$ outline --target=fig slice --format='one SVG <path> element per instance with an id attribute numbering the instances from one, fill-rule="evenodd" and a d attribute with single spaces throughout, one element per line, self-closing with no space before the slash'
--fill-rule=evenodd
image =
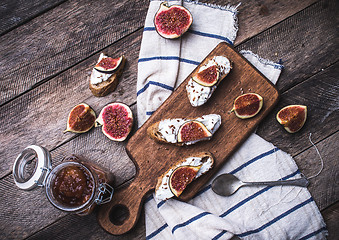
<path id="1" fill-rule="evenodd" d="M 95 127 L 102 126 L 102 132 L 110 139 L 114 141 L 124 141 L 127 137 L 131 131 L 133 124 L 133 115 L 131 110 L 126 104 L 120 103 L 112 103 L 107 105 L 102 109 L 98 118 L 96 119 L 95 123 Z"/>
<path id="2" fill-rule="evenodd" d="M 307 107 L 303 105 L 290 105 L 283 108 L 277 113 L 276 118 L 277 120 L 285 129 L 287 131 L 290 133 L 294 133 L 300 130 L 303 126 L 306 120 L 307 116 Z"/>
<path id="3" fill-rule="evenodd" d="M 200 166 L 181 166 L 175 169 L 172 173 L 169 179 L 169 186 L 171 191 L 176 197 L 180 196 L 187 186 L 190 183 L 194 180 L 198 173 L 202 165 L 198 165 Z"/>
<path id="4" fill-rule="evenodd" d="M 111 73 L 115 72 L 115 71 L 119 66 L 121 63 L 123 59 L 123 56 L 117 57 L 119 58 L 115 58 L 104 56 L 103 56 L 99 62 L 95 65 L 94 69 L 100 72 L 108 74 Z"/>
<path id="5" fill-rule="evenodd" d="M 208 130 L 204 124 L 200 122 L 195 120 L 191 120 L 183 124 L 179 129 L 177 138 L 179 143 L 188 142 L 190 142 L 194 143 L 201 140 L 208 139 L 212 136 L 212 133 Z"/>
<path id="6" fill-rule="evenodd" d="M 188 30 L 192 23 L 193 19 L 191 14 L 185 7 L 178 5 L 173 5 L 169 6 L 167 2 L 162 2 L 154 18 L 154 22 L 155 28 L 159 35 L 165 38 L 169 39 L 173 39 L 178 38 Z"/>
<path id="7" fill-rule="evenodd" d="M 201 85 L 208 87 L 210 87 L 214 85 L 218 82 L 219 78 L 219 72 L 216 64 L 215 64 L 211 66 L 204 66 L 200 69 L 198 73 L 195 74 L 192 78 L 193 80 Z"/>
<path id="8" fill-rule="evenodd" d="M 248 94 L 244 94 L 237 97 L 234 102 L 232 111 L 234 111 L 235 115 L 241 119 L 245 119 L 253 117 L 258 114 L 261 109 L 263 105 L 263 99 L 259 94 L 253 93 L 246 93 Z"/>
<path id="9" fill-rule="evenodd" d="M 93 127 L 95 123 L 96 115 L 92 108 L 88 105 L 84 103 L 81 103 L 72 108 L 72 109 L 69 114 L 67 122 L 67 127 L 64 133 L 66 132 L 83 133 L 88 131 Z"/>

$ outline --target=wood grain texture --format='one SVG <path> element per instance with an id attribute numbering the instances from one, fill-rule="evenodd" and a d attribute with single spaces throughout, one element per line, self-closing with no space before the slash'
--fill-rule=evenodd
<path id="1" fill-rule="evenodd" d="M 337 132 L 332 135 L 316 144 L 320 154 L 322 156 L 324 163 L 324 168 L 320 174 L 316 177 L 310 179 L 310 184 L 308 188 L 312 195 L 320 210 L 322 210 L 338 201 L 339 201 L 339 162 L 338 164 L 339 154 L 338 150 L 339 144 L 339 132 Z M 310 177 L 316 175 L 321 168 L 321 161 L 314 147 L 310 147 L 310 148 L 298 155 L 294 158 L 300 170 L 306 177 Z"/>
<path id="2" fill-rule="evenodd" d="M 85 0 L 87 1 L 70 1 L 62 4 L 47 13 L 40 16 L 34 19 L 28 23 L 12 31 L 0 38 L 0 55 L 3 56 L 0 60 L 0 88 L 1 93 L 0 104 L 4 103 L 15 96 L 32 88 L 43 81 L 47 81 L 48 79 L 92 55 L 104 48 L 142 27 L 148 6 L 147 1 L 129 1 L 127 5 L 126 2 L 105 0 L 95 1 Z"/>
<path id="3" fill-rule="evenodd" d="M 338 120 L 339 114 L 339 83 L 338 79 L 339 69 L 339 63 L 337 63 L 313 76 L 307 80 L 283 93 L 277 106 L 260 125 L 257 131 L 258 134 L 268 141 L 290 154 L 294 155 L 311 146 L 311 144 L 308 140 L 308 134 L 312 132 L 312 138 L 315 143 L 321 140 L 339 130 Z M 276 114 L 281 108 L 293 104 L 297 104 L 306 105 L 308 108 L 308 116 L 305 124 L 299 132 L 292 134 L 290 134 L 280 126 L 276 119 Z"/>
<path id="4" fill-rule="evenodd" d="M 245 58 L 224 42 L 219 44 L 183 82 L 134 135 L 129 140 L 126 146 L 127 153 L 135 163 L 137 168 L 137 174 L 134 180 L 128 187 L 116 192 L 111 202 L 101 207 L 99 211 L 98 220 L 101 226 L 107 231 L 115 235 L 126 233 L 136 224 L 146 193 L 154 189 L 158 178 L 171 167 L 185 156 L 192 156 L 203 151 L 209 151 L 214 156 L 214 165 L 211 170 L 190 184 L 179 198 L 186 201 L 193 197 L 204 184 L 222 167 L 226 160 L 235 150 L 254 130 L 259 123 L 272 109 L 278 100 L 278 92 L 268 79 L 256 70 Z M 180 147 L 173 145 L 159 143 L 147 136 L 147 128 L 158 121 L 171 118 L 184 118 L 193 119 L 212 113 L 221 115 L 221 125 L 210 141 L 198 143 L 190 146 Z M 232 63 L 232 70 L 221 82 L 207 103 L 200 107 L 192 107 L 187 97 L 186 86 L 191 77 L 214 56 L 226 56 Z M 249 89 L 265 98 L 265 105 L 256 117 L 246 120 L 238 119 L 235 114 L 228 112 L 232 109 L 234 99 L 241 94 L 242 89 Z M 129 211 L 129 216 L 123 223 L 118 225 L 111 222 L 109 218 L 111 210 L 120 205 L 127 207 Z"/>
<path id="5" fill-rule="evenodd" d="M 237 47 L 238 50 L 249 49 L 260 56 L 277 62 L 281 60 L 285 68 L 284 68 L 277 84 L 277 88 L 282 92 L 303 81 L 312 75 L 331 65 L 338 60 L 337 37 L 337 27 L 335 19 L 336 17 L 336 9 L 338 9 L 338 1 L 332 0 L 318 2 L 280 23 L 266 30 L 255 37 L 245 42 Z"/>
<path id="6" fill-rule="evenodd" d="M 59 73 L 71 67 L 107 46 L 142 27 L 148 6 L 148 1 L 129 1 L 128 4 L 122 2 L 105 0 L 95 1 L 86 0 L 81 2 L 71 1 L 65 3 L 21 26 L 0 38 L 0 55 L 6 56 L 0 62 L 0 105 L 50 79 Z M 242 3 L 239 8 L 239 21 L 241 25 L 236 44 L 257 34 L 264 29 L 274 25 L 311 4 L 315 0 L 299 1 L 288 0 L 282 4 L 276 1 L 270 0 L 261 1 L 251 0 Z M 215 4 L 224 5 L 224 1 L 214 1 Z M 230 4 L 237 5 L 240 1 L 232 0 Z M 10 79 L 16 79 L 15 83 Z"/>
<path id="7" fill-rule="evenodd" d="M 108 55 L 115 56 L 124 54 L 127 59 L 127 62 L 117 88 L 113 93 L 101 98 L 94 97 L 88 87 L 90 73 L 96 62 L 99 57 L 99 53 L 93 56 L 81 63 L 75 68 L 70 69 L 57 76 L 53 80 L 39 86 L 31 91 L 0 107 L 0 118 L 2 122 L 0 126 L 0 139 L 2 147 L 0 149 L 0 177 L 4 176 L 10 172 L 16 156 L 28 145 L 32 144 L 36 144 L 44 146 L 50 150 L 69 140 L 76 135 L 72 133 L 62 134 L 66 127 L 66 123 L 69 112 L 74 106 L 82 102 L 89 104 L 95 111 L 98 116 L 101 109 L 107 104 L 114 101 L 120 101 L 130 105 L 134 103 L 136 98 L 135 87 L 136 83 L 137 61 L 141 38 L 141 34 L 128 36 L 124 41 L 120 41 L 110 48 L 105 50 Z"/>
<path id="8" fill-rule="evenodd" d="M 337 240 L 337 239 L 339 235 L 338 221 L 339 219 L 339 202 L 336 202 L 336 203 L 330 206 L 321 212 L 323 216 L 329 232 L 328 240 Z"/>
<path id="9" fill-rule="evenodd" d="M 19 25 L 24 23 L 45 12 L 53 8 L 63 2 L 66 0 L 46 0 L 48 1 L 40 0 L 36 0 L 30 1 L 20 0 L 16 1 L 8 0 L 2 0 L 0 3 L 0 36 L 11 30 Z"/>

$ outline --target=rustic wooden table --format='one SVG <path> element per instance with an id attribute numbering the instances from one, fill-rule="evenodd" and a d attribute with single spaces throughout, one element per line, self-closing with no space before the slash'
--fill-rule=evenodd
<path id="1" fill-rule="evenodd" d="M 0 239 L 145 239 L 144 215 L 131 232 L 121 236 L 113 236 L 107 233 L 98 225 L 95 213 L 81 217 L 56 210 L 47 200 L 42 189 L 26 192 L 18 189 L 13 182 L 12 165 L 16 157 L 27 145 L 34 144 L 42 145 L 51 151 L 54 166 L 61 162 L 62 157 L 75 153 L 110 169 L 116 177 L 118 186 L 131 181 L 135 173 L 135 167 L 124 151 L 124 144 L 109 141 L 97 128 L 85 134 L 61 133 L 65 129 L 67 116 L 71 108 L 78 103 L 87 102 L 98 114 L 104 105 L 113 101 L 121 101 L 131 106 L 136 114 L 136 93 L 137 63 L 148 1 L 85 0 L 81 1 L 49 0 L 19 1 L 3 0 L 0 4 L 0 145 L 0 188 L 2 193 L 0 200 Z M 330 231 L 329 239 L 339 239 L 339 188 L 338 167 L 339 127 L 338 122 L 339 96 L 337 34 L 337 5 L 335 0 L 323 1 L 306 0 L 298 1 L 244 0 L 239 8 L 239 31 L 235 44 L 236 50 L 249 49 L 263 57 L 277 61 L 282 60 L 285 67 L 277 85 L 282 97 L 278 104 L 259 126 L 258 134 L 293 156 L 301 171 L 307 176 L 316 173 L 320 167 L 319 157 L 307 138 L 310 133 L 324 160 L 324 168 L 319 176 L 311 180 L 309 190 L 321 211 Z M 114 56 L 124 54 L 128 61 L 116 91 L 103 98 L 94 97 L 88 88 L 88 77 L 95 62 L 103 50 Z M 289 134 L 282 129 L 274 118 L 280 108 L 289 104 L 305 104 L 309 111 L 307 122 L 301 131 L 295 134 Z M 224 0 L 213 0 L 208 2 L 225 5 Z M 229 0 L 230 4 L 238 4 L 237 0 Z"/>

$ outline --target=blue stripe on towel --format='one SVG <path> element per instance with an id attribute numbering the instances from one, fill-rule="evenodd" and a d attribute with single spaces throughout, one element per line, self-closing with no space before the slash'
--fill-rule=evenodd
<path id="1" fill-rule="evenodd" d="M 171 91 L 174 91 L 174 88 L 165 84 L 158 82 L 152 81 L 150 81 L 146 83 L 145 86 L 138 91 L 137 92 L 137 96 L 144 92 L 150 85 L 153 85 L 158 86 Z"/>
<path id="2" fill-rule="evenodd" d="M 227 215 L 235 210 L 246 203 L 258 196 L 272 188 L 274 187 L 272 186 L 268 187 L 267 187 L 259 191 L 245 199 L 232 207 L 224 213 L 220 215 L 219 216 L 219 217 L 223 217 Z M 282 180 L 285 180 L 290 178 L 296 175 L 296 174 L 300 173 L 299 170 L 296 171 L 282 178 Z M 193 222 L 194 217 L 190 219 L 190 222 L 186 223 L 185 226 L 192 222 Z M 164 204 L 165 201 L 161 201 L 159 204 L 161 203 L 161 205 Z M 215 239 L 218 239 L 216 238 L 218 235 L 222 236 L 220 232 L 216 237 L 215 235 Z M 182 224 L 178 224 L 177 226 L 180 225 L 184 224 L 183 222 Z M 159 230 L 157 230 L 153 232 L 157 232 Z M 174 229 L 176 226 L 173 228 Z M 173 230 L 171 231 L 174 232 Z M 263 155 L 262 153 L 261 155 Z M 199 216 L 198 214 L 197 216 Z M 201 218 L 200 216 L 199 218 Z"/>
<path id="3" fill-rule="evenodd" d="M 143 58 L 139 58 L 138 63 L 143 62 L 151 61 L 156 60 L 178 60 L 179 62 L 183 62 L 198 66 L 196 65 L 199 65 L 201 63 L 193 60 L 177 57 L 179 56 L 155 56 L 153 57 Z"/>
<path id="4" fill-rule="evenodd" d="M 273 219 L 267 223 L 258 228 L 254 230 L 248 231 L 244 233 L 240 234 L 237 234 L 238 237 L 244 237 L 252 234 L 257 233 L 272 225 L 273 224 L 283 218 L 295 211 L 299 209 L 309 203 L 314 201 L 312 197 L 310 197 L 310 198 L 303 202 L 295 206 L 277 217 Z"/>
<path id="5" fill-rule="evenodd" d="M 156 111 L 146 111 L 146 115 L 150 116 Z"/>
<path id="6" fill-rule="evenodd" d="M 213 238 L 212 239 L 212 240 L 216 240 L 223 236 L 226 232 L 227 234 L 227 232 L 228 231 L 224 230 L 221 232 Z"/>
<path id="7" fill-rule="evenodd" d="M 310 238 L 322 232 L 323 231 L 327 230 L 326 227 L 324 227 L 320 228 L 320 229 L 313 232 L 299 239 L 300 240 L 305 240 Z"/>
<path id="8" fill-rule="evenodd" d="M 194 217 L 193 217 L 185 222 L 177 225 L 173 227 L 172 232 L 173 233 L 179 228 L 183 227 L 203 217 L 207 215 L 212 214 L 208 212 L 203 212 L 199 214 Z"/>
<path id="9" fill-rule="evenodd" d="M 233 42 L 226 37 L 220 35 L 207 33 L 202 32 L 189 29 L 188 32 L 196 35 L 207 37 L 213 38 L 225 41 L 230 44 L 233 45 Z"/>
<path id="10" fill-rule="evenodd" d="M 255 157 L 247 162 L 243 164 L 229 173 L 234 174 L 244 168 L 256 161 L 262 158 L 272 154 L 279 150 L 281 150 L 277 148 L 273 148 L 275 149 L 270 150 L 259 155 Z M 200 195 L 205 192 L 211 188 L 211 185 L 208 185 L 202 189 L 198 192 L 197 193 L 194 197 L 196 197 Z"/>
<path id="11" fill-rule="evenodd" d="M 201 36 L 206 37 L 217 39 L 224 41 L 225 41 L 230 44 L 233 45 L 233 42 L 226 37 L 220 35 L 208 33 L 203 32 L 190 29 L 186 32 L 190 32 L 188 33 Z M 144 31 L 156 31 L 155 27 L 144 27 Z"/>
<path id="12" fill-rule="evenodd" d="M 147 236 L 146 235 L 146 240 L 148 240 L 152 238 L 158 234 L 168 226 L 167 222 L 166 224 L 165 224 L 161 227 L 152 233 Z"/>

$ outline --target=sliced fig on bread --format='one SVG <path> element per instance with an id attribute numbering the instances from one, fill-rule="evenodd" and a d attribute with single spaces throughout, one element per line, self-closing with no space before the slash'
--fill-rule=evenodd
<path id="1" fill-rule="evenodd" d="M 157 183 L 155 190 L 155 197 L 160 200 L 166 200 L 173 197 L 178 197 L 184 192 L 188 185 L 192 182 L 197 178 L 204 174 L 212 168 L 214 164 L 214 160 L 212 154 L 208 152 L 199 152 L 187 157 L 181 159 L 170 167 L 170 168 L 159 177 Z"/>
<path id="2" fill-rule="evenodd" d="M 93 69 L 91 74 L 89 83 L 89 87 L 93 95 L 98 97 L 102 97 L 107 95 L 115 90 L 117 86 L 125 64 L 126 60 L 125 56 L 121 56 L 117 58 L 112 58 L 105 55 L 102 52 L 96 65 Z"/>

